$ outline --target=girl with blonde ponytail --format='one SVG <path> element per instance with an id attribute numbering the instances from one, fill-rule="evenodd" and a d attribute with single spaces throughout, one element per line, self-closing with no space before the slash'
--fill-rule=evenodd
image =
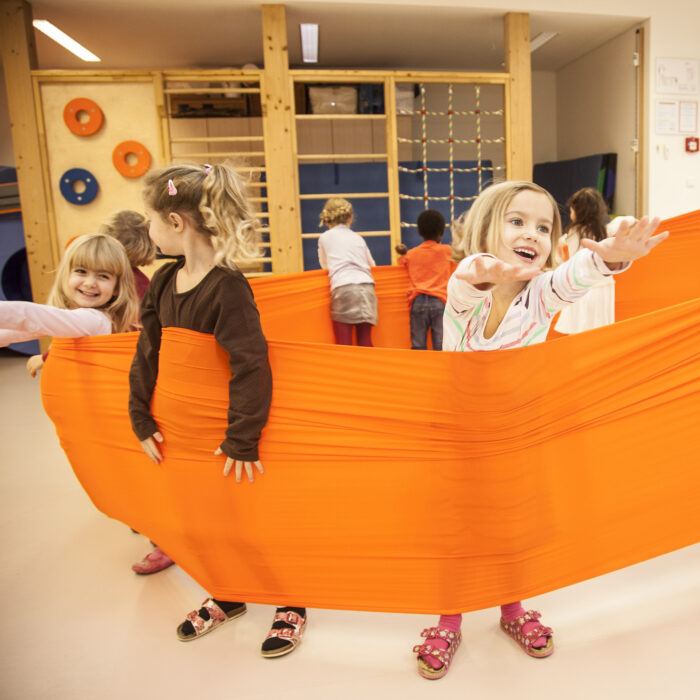
<path id="1" fill-rule="evenodd" d="M 258 442 L 269 413 L 272 383 L 266 343 L 252 291 L 237 262 L 249 262 L 259 255 L 259 225 L 253 214 L 242 178 L 228 165 L 173 165 L 148 174 L 144 191 L 145 212 L 150 221 L 149 235 L 164 254 L 179 257 L 176 261 L 164 265 L 154 275 L 142 303 L 141 315 L 143 327 L 131 369 L 129 410 L 133 429 L 148 457 L 158 464 L 162 459 L 161 446 L 167 443 L 168 433 L 162 434 L 150 411 L 150 402 L 156 382 L 162 327 L 176 327 L 213 335 L 220 346 L 228 353 L 232 378 L 229 385 L 228 427 L 221 443 L 212 445 L 212 453 L 223 456 L 223 476 L 227 476 L 233 467 L 238 482 L 244 470 L 252 483 L 254 468 L 263 474 L 263 467 L 258 455 Z M 209 597 L 177 627 L 179 640 L 189 641 L 246 612 L 246 603 L 217 600 Z M 305 622 L 305 608 L 278 608 L 271 630 L 262 647 L 262 656 L 280 656 L 293 650 L 300 640 Z"/>

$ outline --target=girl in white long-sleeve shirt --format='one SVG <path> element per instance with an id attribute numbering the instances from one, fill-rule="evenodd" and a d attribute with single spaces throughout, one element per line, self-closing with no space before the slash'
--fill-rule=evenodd
<path id="1" fill-rule="evenodd" d="M 448 285 L 444 320 L 443 351 L 503 350 L 543 342 L 553 318 L 558 311 L 582 297 L 592 287 L 616 272 L 626 269 L 630 262 L 645 255 L 666 238 L 669 233 L 654 235 L 659 219 L 642 218 L 631 230 L 625 221 L 615 235 L 600 241 L 581 239 L 582 250 L 554 270 L 542 271 L 553 266 L 553 252 L 561 233 L 561 223 L 556 203 L 548 192 L 530 182 L 505 182 L 486 188 L 473 203 L 462 229 L 453 232 L 453 251 L 460 262 Z M 427 641 L 417 646 L 419 674 L 426 678 L 435 679 L 444 676 L 461 641 L 461 615 L 442 615 L 437 625 L 422 632 Z M 545 657 L 553 652 L 553 631 L 539 622 L 539 612 L 524 610 L 521 601 L 501 605 L 500 627 L 531 657 Z"/>
<path id="2" fill-rule="evenodd" d="M 20 301 L 0 301 L 0 346 L 47 336 L 74 338 L 95 335 L 102 335 L 132 330 L 138 320 L 138 303 L 134 289 L 131 268 L 123 245 L 109 235 L 95 233 L 78 237 L 68 246 L 59 265 L 47 305 Z"/>

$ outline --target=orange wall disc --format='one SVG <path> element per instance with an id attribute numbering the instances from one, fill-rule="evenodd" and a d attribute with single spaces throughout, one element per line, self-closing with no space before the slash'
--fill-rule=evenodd
<path id="1" fill-rule="evenodd" d="M 118 172 L 127 177 L 132 178 L 136 178 L 141 176 L 149 170 L 151 162 L 151 155 L 144 145 L 135 141 L 124 141 L 116 146 L 113 152 L 112 157 L 113 163 Z M 132 163 L 127 162 L 130 155 L 135 157 L 136 161 Z"/>
<path id="2" fill-rule="evenodd" d="M 72 133 L 82 136 L 86 136 L 94 134 L 101 128 L 103 121 L 103 114 L 99 106 L 94 102 L 86 98 L 77 98 L 68 102 L 64 108 L 63 117 L 67 126 Z M 85 112 L 89 118 L 86 122 L 81 122 L 78 117 L 80 112 Z"/>

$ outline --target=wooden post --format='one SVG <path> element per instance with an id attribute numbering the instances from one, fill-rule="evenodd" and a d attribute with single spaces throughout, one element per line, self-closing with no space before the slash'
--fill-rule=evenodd
<path id="1" fill-rule="evenodd" d="M 507 174 L 508 179 L 531 180 L 533 168 L 532 143 L 532 106 L 529 13 L 507 13 L 504 20 L 505 56 L 505 69 L 509 76 L 509 98 L 506 102 L 509 106 L 506 116 L 508 122 L 510 139 L 507 145 L 510 155 L 510 169 Z"/>
<path id="2" fill-rule="evenodd" d="M 303 270 L 303 262 L 297 162 L 296 157 L 296 132 L 293 84 L 290 76 L 287 43 L 286 11 L 284 5 L 262 5 L 262 21 L 264 52 L 264 70 L 261 89 L 268 203 L 272 268 L 274 274 L 299 272 Z"/>
<path id="3" fill-rule="evenodd" d="M 45 303 L 53 281 L 53 275 L 58 258 L 55 242 L 51 238 L 48 217 L 48 201 L 45 189 L 31 71 L 37 64 L 31 6 L 23 0 L 0 0 L 0 43 L 5 76 L 22 214 L 32 292 L 35 301 Z"/>
<path id="4" fill-rule="evenodd" d="M 392 77 L 388 78 L 384 77 L 384 84 L 386 132 L 387 171 L 389 215 L 390 227 L 390 251 L 392 264 L 397 264 L 397 254 L 394 246 L 401 244 L 401 226 L 398 157 L 398 132 L 396 102 L 396 80 Z"/>

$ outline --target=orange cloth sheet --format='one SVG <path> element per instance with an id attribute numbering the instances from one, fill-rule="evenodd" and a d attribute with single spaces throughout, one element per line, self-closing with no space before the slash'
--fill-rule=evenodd
<path id="1" fill-rule="evenodd" d="M 268 340 L 274 379 L 273 405 L 260 447 L 265 473 L 252 484 L 222 477 L 223 458 L 212 456 L 225 428 L 228 368 L 224 353 L 209 336 L 179 329 L 165 329 L 153 412 L 165 437 L 165 461 L 159 466 L 148 461 L 131 431 L 127 415 L 128 370 L 137 334 L 54 341 L 42 378 L 43 401 L 76 474 L 97 508 L 152 538 L 216 598 L 264 603 L 399 612 L 458 612 L 489 607 L 549 591 L 700 541 L 700 285 L 694 263 L 700 253 L 699 212 L 685 230 L 670 238 L 652 257 L 636 264 L 642 289 L 618 282 L 619 298 L 629 304 L 633 318 L 602 329 L 522 349 L 485 353 L 408 352 L 409 339 L 404 272 L 396 268 L 376 268 L 380 320 L 373 349 L 332 345 L 326 272 L 255 280 L 253 285 Z M 659 295 L 646 293 L 650 277 Z M 654 310 L 660 299 L 673 305 Z"/>

